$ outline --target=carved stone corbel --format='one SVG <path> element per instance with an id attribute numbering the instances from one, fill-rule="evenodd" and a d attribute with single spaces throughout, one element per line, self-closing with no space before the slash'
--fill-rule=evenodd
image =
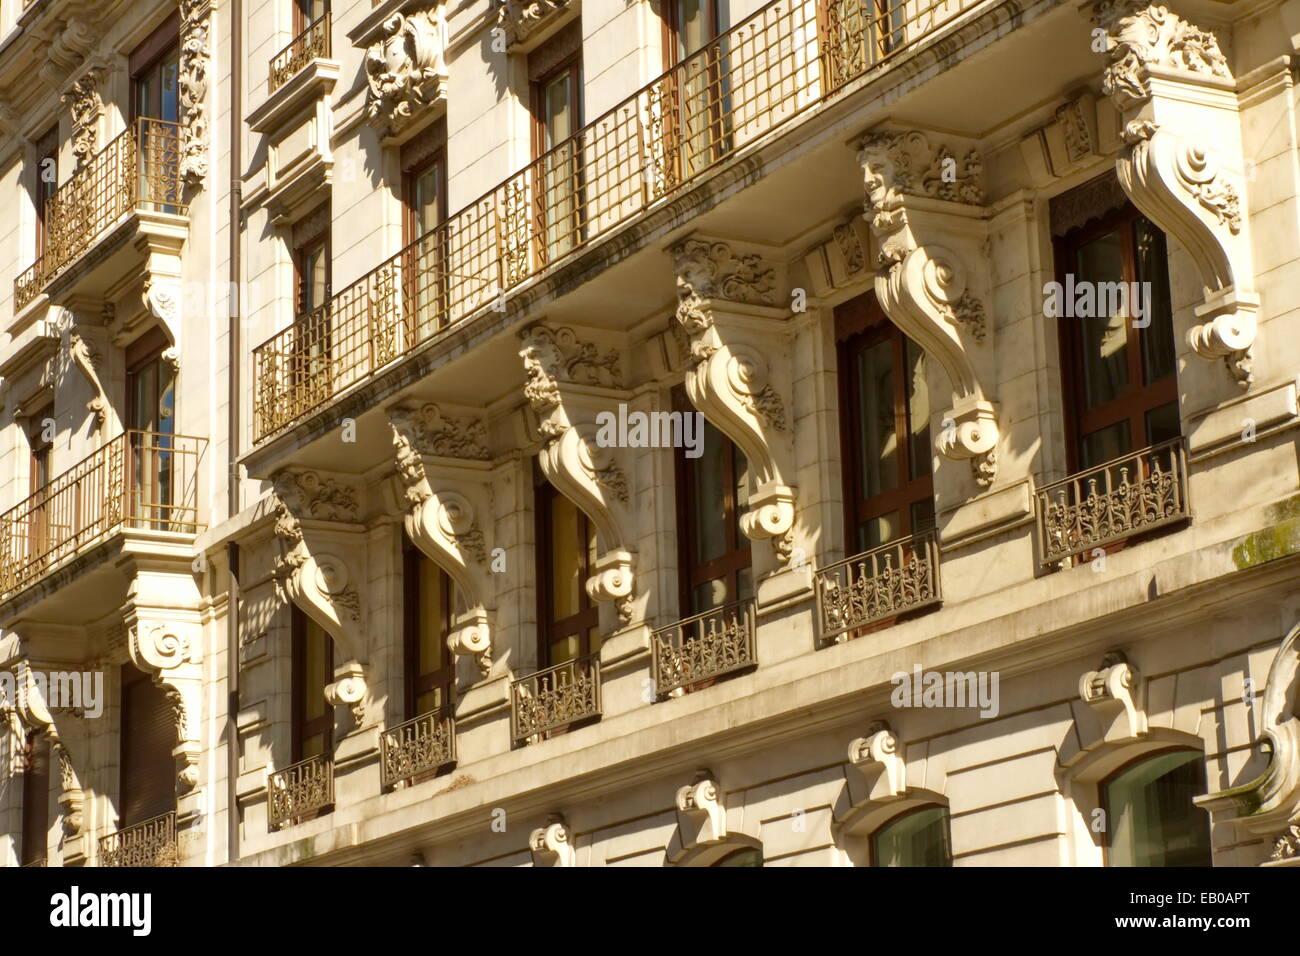
<path id="1" fill-rule="evenodd" d="M 70 323 L 67 330 L 68 356 L 71 363 L 81 372 L 93 389 L 94 395 L 87 404 L 87 408 L 93 417 L 96 431 L 102 430 L 107 422 L 109 404 L 107 396 L 98 374 L 97 368 L 101 360 L 99 355 L 92 349 L 75 324 Z"/>
<path id="2" fill-rule="evenodd" d="M 383 36 L 369 48 L 364 61 L 368 87 L 365 110 L 368 121 L 389 138 L 403 136 L 421 114 L 445 98 L 448 76 L 445 55 L 449 31 L 440 5 L 423 11 L 395 14 L 383 23 Z"/>
<path id="3" fill-rule="evenodd" d="M 274 570 L 277 593 L 283 601 L 292 603 L 327 632 L 340 650 L 344 662 L 335 669 L 336 681 L 326 694 L 337 702 L 347 702 L 355 715 L 364 716 L 366 645 L 360 593 L 348 563 L 339 555 L 364 548 L 364 537 L 357 531 L 336 528 L 339 523 L 355 524 L 358 519 L 357 490 L 341 481 L 312 472 L 281 471 L 273 477 L 275 501 L 275 531 L 280 547 Z M 346 688 L 337 685 L 346 678 Z"/>
<path id="4" fill-rule="evenodd" d="M 209 118 L 207 105 L 208 71 L 211 55 L 209 36 L 209 16 L 213 0 L 180 0 L 180 39 L 179 95 L 182 109 L 182 140 L 179 172 L 184 182 L 192 186 L 200 184 L 206 178 L 208 167 Z"/>
<path id="5" fill-rule="evenodd" d="M 62 738 L 47 705 L 35 681 L 31 678 L 29 665 L 22 661 L 16 670 L 16 709 L 21 722 L 30 729 L 42 731 L 49 739 L 53 757 L 58 761 L 60 785 L 59 803 L 62 810 L 62 826 L 65 841 L 73 843 L 82 836 L 85 828 L 84 810 L 85 798 L 67 742 Z M 73 853 L 78 854 L 82 851 L 74 846 Z"/>
<path id="6" fill-rule="evenodd" d="M 887 317 L 943 367 L 953 387 L 953 406 L 944 416 L 937 444 L 942 454 L 953 460 L 970 460 L 974 479 L 981 488 L 989 488 L 995 477 L 999 429 L 994 405 L 986 385 L 993 375 L 993 327 L 984 305 L 986 290 L 973 287 L 984 260 L 982 160 L 972 147 L 961 160 L 945 145 L 934 146 L 921 131 L 875 131 L 868 134 L 861 143 L 858 160 L 863 170 L 866 190 L 865 214 L 877 244 L 880 268 L 875 281 L 876 296 Z"/>
<path id="7" fill-rule="evenodd" d="M 145 278 L 141 288 L 141 300 L 147 312 L 161 323 L 174 348 L 179 348 L 180 343 L 179 336 L 181 327 L 180 316 L 180 284 L 178 280 L 160 279 L 149 273 Z"/>
<path id="8" fill-rule="evenodd" d="M 570 5 L 570 0 L 499 0 L 496 16 L 498 27 L 504 32 L 507 50 L 514 52 L 538 33 L 560 18 Z"/>
<path id="9" fill-rule="evenodd" d="M 1247 389 L 1253 381 L 1251 350 L 1255 340 L 1259 299 L 1253 287 L 1253 268 L 1244 190 L 1244 156 L 1233 76 L 1214 34 L 1193 26 L 1165 7 L 1129 0 L 1104 0 L 1093 6 L 1093 22 L 1105 32 L 1109 49 L 1102 87 L 1120 112 L 1126 145 L 1116 162 L 1118 180 L 1136 208 L 1188 250 L 1203 285 L 1203 301 L 1194 309 L 1199 323 L 1188 331 L 1188 343 L 1201 358 L 1222 359 L 1240 388 Z"/>
<path id="10" fill-rule="evenodd" d="M 689 850 L 697 846 L 712 844 L 725 840 L 728 834 L 725 808 L 722 798 L 722 791 L 717 781 L 708 770 L 697 771 L 694 781 L 678 790 L 676 798 L 676 807 L 680 842 L 683 849 Z"/>
<path id="11" fill-rule="evenodd" d="M 869 727 L 866 736 L 853 739 L 848 748 L 848 763 L 862 775 L 866 783 L 866 799 L 872 802 L 882 802 L 903 798 L 906 794 L 906 767 L 897 738 L 885 722 L 876 722 Z"/>
<path id="12" fill-rule="evenodd" d="M 581 341 L 573 329 L 534 325 L 519 334 L 523 345 L 520 352 L 527 378 L 524 389 L 544 443 L 537 456 L 544 476 L 557 490 L 581 509 L 595 524 L 602 549 L 596 560 L 594 572 L 584 585 L 593 602 L 614 601 L 622 625 L 630 626 L 635 615 L 634 541 L 635 517 L 631 505 L 627 470 L 620 465 L 616 449 L 602 447 L 595 441 L 597 413 L 614 410 L 617 403 L 627 401 L 630 396 L 618 389 L 620 375 L 616 350 L 602 354 L 593 343 Z"/>
<path id="13" fill-rule="evenodd" d="M 685 388 L 693 406 L 743 451 L 753 473 L 748 512 L 740 518 L 743 534 L 755 541 L 771 540 L 781 563 L 791 559 L 796 508 L 796 488 L 789 483 L 793 472 L 793 435 L 788 403 L 792 388 L 783 365 L 769 363 L 764 353 L 786 332 L 784 317 L 776 309 L 776 269 L 755 254 L 735 252 L 729 243 L 689 237 L 671 249 L 679 299 L 675 320 L 689 337 L 692 364 L 685 374 Z"/>
<path id="14" fill-rule="evenodd" d="M 529 844 L 534 867 L 576 867 L 576 851 L 572 842 L 572 834 L 561 815 L 552 815 L 545 827 L 535 829 L 530 835 Z"/>
<path id="15" fill-rule="evenodd" d="M 1108 744 L 1122 743 L 1136 740 L 1148 734 L 1148 723 L 1145 708 L 1145 684 L 1135 668 L 1128 663 L 1122 652 L 1112 651 L 1105 654 L 1100 669 L 1083 673 L 1079 683 L 1080 697 L 1097 715 L 1103 729 L 1103 741 Z"/>
<path id="16" fill-rule="evenodd" d="M 482 527 L 491 527 L 492 505 L 487 482 L 488 452 L 484 422 L 473 417 L 445 416 L 437 405 L 429 403 L 420 406 L 398 405 L 387 410 L 393 434 L 397 470 L 407 508 L 403 524 L 412 542 L 455 581 L 464 610 L 456 614 L 447 642 L 452 654 L 476 657 L 481 675 L 488 676 L 493 661 L 491 611 L 494 588 L 488 566 L 489 544 Z"/>

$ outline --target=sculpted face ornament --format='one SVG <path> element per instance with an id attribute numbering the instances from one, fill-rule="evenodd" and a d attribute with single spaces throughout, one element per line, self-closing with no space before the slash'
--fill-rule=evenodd
<path id="1" fill-rule="evenodd" d="M 447 39 L 446 24 L 440 9 L 407 15 L 398 12 L 383 24 L 384 38 L 370 48 L 364 61 L 369 93 L 365 112 L 369 121 L 390 135 L 397 135 L 409 126 L 417 112 L 431 105 L 441 94 L 448 75 L 444 55 Z"/>

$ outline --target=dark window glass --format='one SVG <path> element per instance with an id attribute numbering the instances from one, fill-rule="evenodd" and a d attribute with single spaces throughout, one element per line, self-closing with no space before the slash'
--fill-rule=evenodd
<path id="1" fill-rule="evenodd" d="M 50 822 L 50 789 L 51 785 L 50 764 L 51 753 L 48 737 L 40 732 L 28 736 L 23 755 L 21 865 L 42 863 L 47 859 Z"/>
<path id="2" fill-rule="evenodd" d="M 331 639 L 319 624 L 295 608 L 293 612 L 293 689 L 293 762 L 320 755 L 331 756 L 333 740 L 333 712 L 325 697 L 325 687 L 333 681 L 333 649 Z"/>
<path id="3" fill-rule="evenodd" d="M 48 204 L 57 191 L 59 184 L 59 133 L 57 124 L 38 141 L 35 189 L 35 197 L 37 217 L 37 255 L 44 255 L 48 238 L 49 214 Z"/>
<path id="4" fill-rule="evenodd" d="M 763 857 L 761 851 L 753 848 L 735 850 L 711 865 L 715 867 L 763 867 Z"/>
<path id="5" fill-rule="evenodd" d="M 535 486 L 538 528 L 539 609 L 541 645 L 539 649 L 540 667 L 552 666 L 594 653 L 600 647 L 599 609 L 586 592 L 585 583 L 592 572 L 597 555 L 597 538 L 595 528 L 585 514 L 547 482 L 541 481 Z"/>
<path id="6" fill-rule="evenodd" d="M 455 678 L 454 660 L 446 642 L 450 632 L 453 613 L 454 585 L 448 575 L 416 548 L 408 546 L 405 552 L 406 624 L 406 714 L 408 719 L 428 713 L 449 711 L 453 702 Z"/>
<path id="7" fill-rule="evenodd" d="M 945 807 L 932 806 L 905 813 L 881 827 L 872 837 L 872 858 L 874 866 L 891 867 L 911 866 L 922 867 L 943 867 L 952 865 L 949 833 L 948 812 Z"/>
<path id="8" fill-rule="evenodd" d="M 1146 758 L 1123 769 L 1102 786 L 1109 839 L 1106 863 L 1111 866 L 1145 866 L 1180 867 L 1212 865 L 1209 820 L 1206 812 L 1194 804 L 1194 798 L 1206 793 L 1203 755 L 1195 751 L 1173 751 Z"/>

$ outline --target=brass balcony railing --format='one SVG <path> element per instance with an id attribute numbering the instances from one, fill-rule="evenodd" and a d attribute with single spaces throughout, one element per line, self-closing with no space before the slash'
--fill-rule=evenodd
<path id="1" fill-rule="evenodd" d="M 273 93 L 291 79 L 301 70 L 314 60 L 328 58 L 331 54 L 331 24 L 330 13 L 326 12 L 309 25 L 269 62 L 269 92 Z"/>
<path id="2" fill-rule="evenodd" d="M 1133 453 L 1043 487 L 1037 493 L 1037 510 L 1041 563 L 1046 566 L 1108 546 L 1137 534 L 1192 517 L 1187 495 L 1187 469 L 1184 439 L 1178 438 Z"/>
<path id="3" fill-rule="evenodd" d="M 826 640 L 842 639 L 856 629 L 914 610 L 941 603 L 939 550 L 936 531 L 930 530 L 877 547 L 818 571 L 817 587 L 822 637 Z"/>
<path id="4" fill-rule="evenodd" d="M 179 173 L 180 149 L 180 127 L 175 123 L 142 117 L 108 144 L 67 180 L 47 202 L 44 247 L 36 262 L 15 279 L 15 311 L 24 307 L 125 215 L 142 208 L 182 215 L 186 209 L 181 201 L 182 185 Z"/>
<path id="5" fill-rule="evenodd" d="M 176 812 L 170 812 L 115 832 L 100 839 L 100 865 L 104 867 L 176 867 L 179 861 L 176 834 Z"/>
<path id="6" fill-rule="evenodd" d="M 501 306 L 503 295 L 687 186 L 783 124 L 836 94 L 852 81 L 877 68 L 984 0 L 774 0 L 461 210 L 333 297 L 320 311 L 272 336 L 254 350 L 254 439 L 259 442 L 473 313 Z"/>
<path id="7" fill-rule="evenodd" d="M 381 737 L 381 785 L 390 788 L 402 782 L 435 772 L 456 762 L 455 726 L 453 718 L 435 712 L 423 715 L 384 731 Z"/>
<path id="8" fill-rule="evenodd" d="M 601 694 L 599 656 L 594 654 L 538 671 L 512 683 L 512 735 L 517 744 L 529 739 L 601 714 Z"/>
<path id="9" fill-rule="evenodd" d="M 333 762 L 327 757 L 318 755 L 298 762 L 268 775 L 268 827 L 273 830 L 293 823 L 315 812 L 332 807 L 334 800 Z"/>
<path id="10" fill-rule="evenodd" d="M 121 528 L 193 534 L 203 529 L 198 520 L 198 464 L 208 441 L 195 437 L 131 430 L 118 436 L 0 516 L 0 598 L 7 597 Z"/>
<path id="11" fill-rule="evenodd" d="M 693 685 L 756 665 L 753 600 L 738 602 L 686 618 L 671 625 L 654 631 L 651 638 L 652 652 L 652 679 L 656 695 L 663 698 L 678 689 L 688 689 Z"/>

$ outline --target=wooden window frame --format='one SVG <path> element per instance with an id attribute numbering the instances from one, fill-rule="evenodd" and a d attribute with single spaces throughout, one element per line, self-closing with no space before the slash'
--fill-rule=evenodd
<path id="1" fill-rule="evenodd" d="M 408 540 L 403 545 L 403 646 L 404 672 L 404 712 L 408 721 L 423 715 L 417 708 L 420 696 L 435 690 L 442 690 L 442 704 L 438 714 L 445 717 L 454 714 L 456 681 L 456 661 L 454 655 L 448 654 L 448 664 L 433 672 L 420 672 L 421 605 L 420 592 L 421 577 L 419 572 L 421 563 L 429 559 Z M 454 613 L 452 605 L 454 586 L 449 575 L 439 569 L 442 592 L 443 620 L 440 625 L 439 641 L 445 646 Z"/>
<path id="2" fill-rule="evenodd" d="M 912 448 L 907 391 L 906 336 L 886 316 L 872 292 L 838 305 L 834 310 L 838 363 L 842 473 L 846 555 L 859 554 L 858 529 L 872 519 L 896 512 L 899 516 L 899 531 L 892 540 L 903 540 L 918 532 L 913 523 L 912 505 L 928 500 L 933 506 L 934 496 L 932 462 L 924 476 L 912 478 Z M 894 427 L 898 450 L 896 487 L 865 499 L 860 496 L 864 486 L 858 437 L 861 433 L 861 409 L 857 399 L 858 379 L 856 355 L 884 341 L 890 341 L 893 378 Z"/>
<path id="3" fill-rule="evenodd" d="M 402 184 L 403 222 L 403 248 L 408 250 L 403 266 L 404 284 L 404 313 L 409 345 L 414 346 L 421 338 L 418 320 L 420 311 L 420 248 L 412 248 L 414 244 L 429 232 L 435 232 L 447 222 L 449 216 L 447 151 L 445 120 L 439 119 L 433 134 L 435 145 L 414 159 L 403 158 Z M 435 293 L 436 331 L 444 328 L 449 320 L 448 309 L 450 286 L 447 273 L 447 250 L 444 231 L 435 240 Z M 438 169 L 438 198 L 436 211 L 437 225 L 431 230 L 422 233 L 417 224 L 417 183 L 431 169 Z"/>
<path id="4" fill-rule="evenodd" d="M 576 49 L 545 69 L 530 78 L 530 100 L 533 166 L 533 222 L 535 254 L 538 262 L 547 263 L 551 261 L 549 230 L 551 212 L 548 208 L 544 156 L 561 145 L 546 147 L 545 91 L 557 78 L 569 73 L 570 96 L 574 111 L 572 132 L 565 142 L 584 127 L 585 114 L 582 49 L 580 43 Z M 569 247 L 558 254 L 558 259 L 585 243 L 587 228 L 585 209 L 585 173 L 582 148 L 575 147 L 565 161 L 572 165 L 577 180 L 574 186 L 573 205 L 574 228 L 567 231 Z"/>
<path id="5" fill-rule="evenodd" d="M 292 14 L 293 22 L 292 31 L 294 38 L 301 36 L 316 20 L 308 20 L 303 7 L 303 0 L 292 0 Z M 329 0 L 325 0 L 322 16 L 327 15 L 331 12 L 331 4 Z"/>
<path id="6" fill-rule="evenodd" d="M 44 255 L 49 238 L 48 203 L 57 193 L 59 186 L 59 166 L 60 144 L 59 127 L 57 123 L 37 140 L 34 191 L 36 210 L 36 253 L 39 258 Z M 43 177 L 43 166 L 46 160 L 53 160 L 54 178 L 52 184 L 47 184 Z M 47 194 L 46 185 L 50 187 Z"/>
<path id="7" fill-rule="evenodd" d="M 553 543 L 551 532 L 554 500 L 560 496 L 559 491 L 542 477 L 534 483 L 534 503 L 537 563 L 538 669 L 544 669 L 558 663 L 552 660 L 551 648 L 555 640 L 576 631 L 579 636 L 579 651 L 574 658 L 581 659 L 599 650 L 591 646 L 590 631 L 599 628 L 599 605 L 586 593 L 585 582 L 591 575 L 585 546 L 591 523 L 590 519 L 576 504 L 574 509 L 579 525 L 580 556 L 579 579 L 579 611 L 559 621 L 552 621 L 552 610 L 554 606 Z"/>
<path id="8" fill-rule="evenodd" d="M 333 708 L 327 704 L 321 717 L 306 719 L 305 712 L 307 699 L 305 682 L 306 654 L 306 642 L 309 630 L 305 613 L 295 607 L 291 613 L 291 668 L 292 672 L 291 689 L 291 763 L 297 763 L 303 759 L 303 744 L 308 738 L 323 735 L 322 757 L 332 759 L 334 740 L 334 721 Z M 334 656 L 333 639 L 322 631 L 329 663 L 326 668 L 327 684 L 332 677 Z"/>
<path id="9" fill-rule="evenodd" d="M 1086 388 L 1084 383 L 1082 322 L 1097 320 L 1063 316 L 1057 319 L 1060 343 L 1062 390 L 1067 443 L 1067 466 L 1071 475 L 1081 470 L 1083 438 L 1124 420 L 1129 423 L 1129 453 L 1151 445 L 1147 432 L 1146 413 L 1179 400 L 1176 353 L 1172 358 L 1171 372 L 1162 379 L 1147 383 L 1143 366 L 1143 341 L 1148 330 L 1135 327 L 1131 321 L 1125 323 L 1128 388 L 1122 396 L 1091 409 L 1086 409 Z M 1128 283 L 1137 282 L 1136 229 L 1138 221 L 1145 218 L 1133 205 L 1127 204 L 1053 239 L 1056 279 L 1064 289 L 1067 275 L 1074 268 L 1078 250 L 1088 243 L 1117 230 L 1121 233 L 1123 262 L 1121 280 Z M 1159 231 L 1159 227 L 1147 220 L 1152 229 Z M 1168 267 L 1166 244 L 1166 276 Z"/>
<path id="10" fill-rule="evenodd" d="M 128 67 L 130 79 L 131 98 L 130 117 L 133 123 L 145 116 L 140 111 L 139 85 L 141 77 L 153 70 L 160 62 L 174 53 L 179 65 L 180 53 L 180 16 L 178 11 L 171 15 L 148 37 L 130 53 Z M 178 121 L 183 119 L 183 109 L 178 92 Z"/>

